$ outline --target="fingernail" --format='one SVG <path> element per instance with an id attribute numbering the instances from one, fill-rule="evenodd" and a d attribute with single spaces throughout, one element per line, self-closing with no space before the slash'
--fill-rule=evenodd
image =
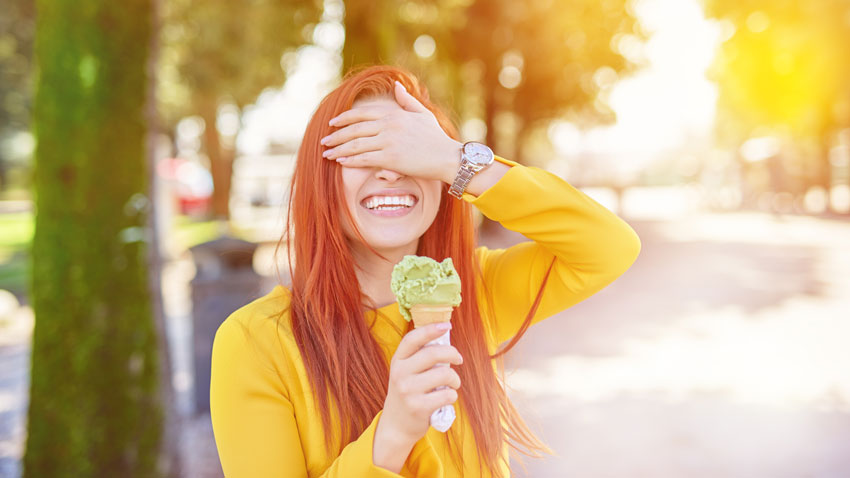
<path id="1" fill-rule="evenodd" d="M 330 156 L 331 150 L 326 150 L 322 153 L 323 157 L 327 157 L 326 158 Z"/>
<path id="2" fill-rule="evenodd" d="M 335 124 L 336 120 L 336 118 L 332 118 L 329 122 L 329 125 L 332 126 Z"/>
<path id="3" fill-rule="evenodd" d="M 395 80 L 395 83 L 402 87 L 402 89 L 406 91 L 406 89 L 402 83 L 397 80 Z"/>
<path id="4" fill-rule="evenodd" d="M 346 157 L 340 157 L 335 160 L 339 163 L 343 163 L 347 161 L 349 159 Z"/>
<path id="5" fill-rule="evenodd" d="M 327 138 L 329 137 L 325 136 L 327 137 L 323 137 L 320 141 L 320 142 L 322 145 L 326 145 L 327 141 Z"/>
<path id="6" fill-rule="evenodd" d="M 451 323 L 449 322 L 437 322 L 435 328 L 438 330 L 447 330 L 451 329 Z"/>

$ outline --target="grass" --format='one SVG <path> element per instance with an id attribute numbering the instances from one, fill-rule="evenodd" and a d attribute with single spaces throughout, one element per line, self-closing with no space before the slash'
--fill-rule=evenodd
<path id="1" fill-rule="evenodd" d="M 5 289 L 20 297 L 25 294 L 29 275 L 29 249 L 33 234 L 34 224 L 34 219 L 32 214 L 28 212 L 22 213 L 0 214 L 0 289 Z"/>
<path id="2" fill-rule="evenodd" d="M 181 249 L 187 249 L 194 246 L 214 239 L 222 235 L 220 222 L 212 220 L 205 220 L 199 221 L 186 216 L 179 216 L 175 218 L 174 231 L 174 239 Z"/>
<path id="3" fill-rule="evenodd" d="M 30 270 L 29 250 L 34 231 L 34 216 L 31 212 L 0 214 L 0 289 L 8 290 L 20 298 L 24 297 L 27 292 Z M 212 240 L 220 236 L 221 227 L 219 221 L 198 220 L 185 216 L 176 216 L 174 224 L 174 239 L 180 249 L 187 249 L 195 245 Z"/>
<path id="4" fill-rule="evenodd" d="M 0 235 L 0 250 L 27 246 L 30 242 L 32 238 L 34 226 L 34 218 L 32 214 L 28 212 L 0 214 L 0 231 L 3 231 Z"/>

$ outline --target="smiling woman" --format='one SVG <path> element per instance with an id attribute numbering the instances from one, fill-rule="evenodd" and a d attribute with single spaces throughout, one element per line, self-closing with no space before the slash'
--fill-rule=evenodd
<path id="1" fill-rule="evenodd" d="M 556 175 L 496 156 L 483 145 L 467 149 L 445 113 L 428 101 L 428 93 L 411 73 L 391 66 L 373 66 L 353 71 L 322 101 L 309 124 L 299 151 L 293 181 L 286 239 L 290 256 L 292 287 L 277 286 L 271 293 L 237 310 L 219 327 L 213 347 L 210 404 L 213 427 L 223 469 L 227 477 L 412 477 L 509 476 L 508 446 L 535 457 L 549 450 L 524 424 L 502 386 L 502 357 L 532 325 L 591 296 L 625 272 L 637 257 L 641 242 L 625 222 Z M 452 261 L 461 280 L 462 303 L 454 309 L 451 325 L 454 345 L 424 345 L 446 332 L 436 324 L 414 329 L 401 315 L 390 286 L 392 269 L 407 253 Z M 505 249 L 476 248 L 472 208 L 533 240 Z M 458 417 L 446 434 L 428 426 L 432 411 L 453 403 Z"/>
<path id="2" fill-rule="evenodd" d="M 392 254 L 390 250 L 403 248 L 405 253 L 415 254 L 418 240 L 433 222 L 441 202 L 442 182 L 438 179 L 432 179 L 402 174 L 396 170 L 405 168 L 397 161 L 387 167 L 354 167 L 357 162 L 364 166 L 367 162 L 376 163 L 392 153 L 376 149 L 366 152 L 357 153 L 351 143 L 365 144 L 362 137 L 350 139 L 347 143 L 325 151 L 324 156 L 347 166 L 340 169 L 343 186 L 345 205 L 353 220 L 353 226 L 348 222 L 343 223 L 343 229 L 355 249 L 364 249 L 368 246 Z M 339 145 L 343 138 L 354 134 L 375 133 L 370 138 L 376 148 L 385 144 L 380 141 L 391 134 L 381 130 L 380 125 L 388 125 L 390 121 L 380 121 L 390 115 L 401 114 L 395 125 L 410 117 L 393 97 L 373 97 L 354 100 L 351 112 L 358 110 L 370 113 L 379 120 L 369 121 L 376 126 L 370 131 L 361 126 L 367 122 L 354 123 L 326 137 L 323 143 L 327 146 Z M 452 139 L 445 134 L 446 154 L 438 158 L 450 158 L 458 155 L 451 153 Z M 424 161 L 411 154 L 402 154 L 405 161 Z M 348 159 L 340 161 L 336 156 L 342 150 L 349 154 Z M 355 229 L 362 234 L 364 241 L 358 241 Z M 366 256 L 371 252 L 367 250 L 359 250 L 360 255 Z M 434 164 L 434 159 L 424 159 Z M 435 121 L 434 128 L 439 129 Z M 392 301 L 390 297 L 383 299 Z"/>

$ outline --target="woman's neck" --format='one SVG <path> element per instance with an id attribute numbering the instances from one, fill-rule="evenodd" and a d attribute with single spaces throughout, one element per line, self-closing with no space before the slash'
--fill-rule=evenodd
<path id="1" fill-rule="evenodd" d="M 396 299 L 391 289 L 391 276 L 393 268 L 406 255 L 415 254 L 418 247 L 418 241 L 408 245 L 394 249 L 378 251 L 389 260 L 382 259 L 363 246 L 352 246 L 352 253 L 356 265 L 355 270 L 361 290 L 370 302 L 363 306 L 379 308 L 394 303 Z"/>

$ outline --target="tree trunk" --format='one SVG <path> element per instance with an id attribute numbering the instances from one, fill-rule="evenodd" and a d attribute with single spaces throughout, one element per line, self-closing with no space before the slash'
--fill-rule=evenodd
<path id="1" fill-rule="evenodd" d="M 37 142 L 33 177 L 37 212 L 32 249 L 31 300 L 36 318 L 33 334 L 28 434 L 23 466 L 23 477 L 159 477 L 158 465 L 163 416 L 159 379 L 162 365 L 157 356 L 157 338 L 147 282 L 145 228 L 147 217 L 144 108 L 148 83 L 146 76 L 152 13 L 151 0 L 112 2 L 104 0 L 38 0 L 36 56 L 39 73 L 33 111 L 33 126 Z"/>
<path id="2" fill-rule="evenodd" d="M 344 27 L 346 32 L 342 55 L 343 59 L 343 74 L 354 66 L 365 64 L 381 64 L 396 61 L 398 56 L 397 24 L 396 13 L 398 6 L 395 2 L 386 0 L 362 1 L 349 1 L 344 2 L 345 13 L 343 19 Z"/>
<path id="3" fill-rule="evenodd" d="M 216 126 L 218 103 L 216 98 L 212 95 L 203 95 L 199 101 L 201 116 L 205 123 L 203 138 L 205 150 L 209 159 L 213 185 L 212 205 L 214 217 L 218 219 L 229 219 L 229 203 L 232 175 L 234 155 L 233 151 L 222 147 L 219 133 Z"/>

